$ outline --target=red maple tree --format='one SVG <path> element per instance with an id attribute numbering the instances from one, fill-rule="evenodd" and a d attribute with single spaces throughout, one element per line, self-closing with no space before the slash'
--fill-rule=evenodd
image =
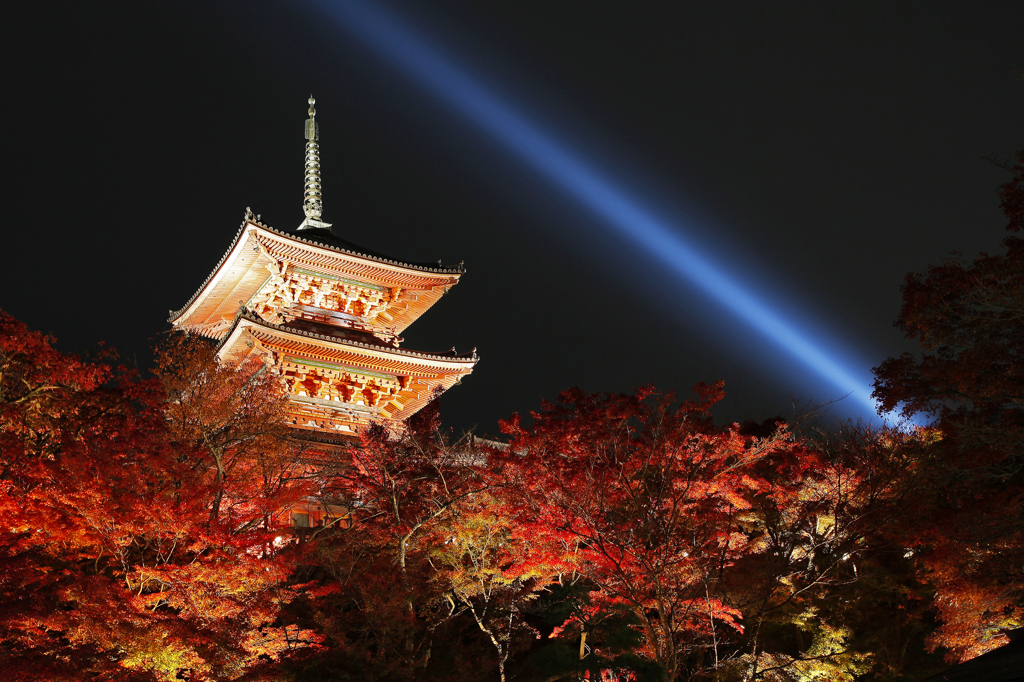
<path id="1" fill-rule="evenodd" d="M 1000 632 L 1024 622 L 1024 498 L 1024 240 L 1012 234 L 1004 240 L 1002 254 L 982 254 L 969 263 L 955 258 L 928 269 L 925 274 L 909 274 L 903 288 L 904 304 L 896 324 L 921 345 L 921 352 L 889 359 L 876 369 L 875 394 L 883 411 L 899 408 L 906 414 L 929 413 L 937 418 L 936 425 L 941 437 L 925 470 L 932 483 L 915 506 L 920 513 L 919 557 L 923 568 L 938 589 L 936 601 L 943 623 L 931 644 L 949 649 L 952 659 L 967 659 L 1001 643 Z M 1012 170 L 1015 177 L 999 190 L 1008 230 L 1016 232 L 1024 228 L 1024 155 L 1021 151 Z"/>
<path id="2" fill-rule="evenodd" d="M 742 613 L 715 595 L 720 574 L 750 549 L 751 539 L 744 531 L 744 518 L 757 494 L 770 494 L 771 485 L 755 471 L 754 465 L 787 445 L 784 436 L 756 440 L 742 436 L 736 427 L 718 430 L 711 422 L 710 408 L 721 396 L 721 386 L 697 385 L 697 398 L 676 404 L 673 397 L 646 389 L 635 395 L 587 395 L 577 390 L 562 393 L 557 404 L 546 404 L 528 430 L 517 416 L 503 425 L 513 438 L 513 450 L 523 453 L 507 463 L 524 498 L 517 531 L 535 538 L 547 537 L 549 547 L 559 561 L 584 575 L 606 601 L 630 607 L 644 636 L 644 652 L 662 666 L 671 680 L 682 671 L 689 653 L 720 637 L 726 639 L 743 632 Z"/>
<path id="3" fill-rule="evenodd" d="M 13 679 L 175 679 L 234 678 L 263 658 L 277 656 L 302 643 L 303 634 L 283 632 L 276 622 L 279 606 L 293 595 L 281 584 L 287 573 L 278 557 L 264 555 L 265 531 L 239 515 L 211 523 L 210 506 L 224 487 L 204 468 L 197 444 L 176 439 L 163 386 L 155 380 L 143 381 L 122 367 L 62 354 L 53 348 L 52 341 L 0 311 L 0 511 L 4 520 L 0 533 L 4 578 L 0 594 L 0 640 L 5 650 L 5 673 Z M 197 356 L 194 361 L 208 372 L 215 369 Z"/>

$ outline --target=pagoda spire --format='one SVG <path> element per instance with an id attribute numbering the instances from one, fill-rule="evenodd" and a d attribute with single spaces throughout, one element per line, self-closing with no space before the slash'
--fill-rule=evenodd
<path id="1" fill-rule="evenodd" d="M 305 229 L 318 228 L 330 229 L 330 223 L 326 223 L 321 220 L 322 212 L 321 177 L 319 147 L 319 128 L 315 118 L 316 111 L 314 107 L 315 101 L 311 94 L 309 100 L 308 118 L 305 124 L 305 179 L 303 208 L 305 215 L 305 219 L 298 229 Z"/>

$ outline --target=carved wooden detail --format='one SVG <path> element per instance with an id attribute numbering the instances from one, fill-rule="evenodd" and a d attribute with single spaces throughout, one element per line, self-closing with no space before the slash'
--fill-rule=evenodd
<path id="1" fill-rule="evenodd" d="M 260 358 L 286 385 L 290 397 L 287 410 L 290 423 L 297 428 L 353 436 L 370 423 L 383 423 L 400 430 L 405 419 L 472 370 L 477 358 L 401 350 L 401 333 L 460 279 L 462 269 L 436 269 L 366 256 L 313 243 L 301 237 L 277 232 L 259 223 L 258 216 L 247 215 L 247 220 L 219 264 L 185 307 L 171 314 L 174 325 L 221 341 L 220 358 L 233 364 Z"/>
<path id="2" fill-rule="evenodd" d="M 309 306 L 352 316 L 367 324 L 372 324 L 393 305 L 407 305 L 407 301 L 414 300 L 415 294 L 409 294 L 399 287 L 376 287 L 343 280 L 296 268 L 288 263 L 274 260 L 265 266 L 271 275 L 267 281 L 253 297 L 249 304 L 251 309 L 269 322 L 280 323 L 284 311 L 296 305 Z"/>
<path id="3" fill-rule="evenodd" d="M 357 370 L 335 369 L 312 366 L 286 359 L 280 363 L 279 372 L 284 379 L 289 393 L 296 396 L 359 406 L 377 412 L 384 408 L 393 400 L 401 401 L 400 392 L 409 385 L 409 377 L 390 377 L 365 374 Z"/>

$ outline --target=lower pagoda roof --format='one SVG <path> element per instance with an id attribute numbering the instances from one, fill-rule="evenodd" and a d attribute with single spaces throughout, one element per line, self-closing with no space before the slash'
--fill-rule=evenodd
<path id="1" fill-rule="evenodd" d="M 380 403 L 360 404 L 336 397 L 326 399 L 315 394 L 292 393 L 289 398 L 303 411 L 305 421 L 297 424 L 300 428 L 320 430 L 342 421 L 352 424 L 364 424 L 374 421 L 402 421 L 418 411 L 438 394 L 461 382 L 462 378 L 472 372 L 479 359 L 475 352 L 460 354 L 453 351 L 433 353 L 397 348 L 366 332 L 320 324 L 306 320 L 277 324 L 265 320 L 243 307 L 217 349 L 221 357 L 231 362 L 239 362 L 255 354 L 292 376 L 296 373 L 326 374 L 334 377 L 359 375 L 364 377 L 362 381 L 390 386 L 386 397 Z M 322 421 L 309 417 L 319 412 L 326 415 Z"/>
<path id="2" fill-rule="evenodd" d="M 454 348 L 448 351 L 433 353 L 399 348 L 386 343 L 371 333 L 361 330 L 324 324 L 306 320 L 300 320 L 279 324 L 268 322 L 250 310 L 242 308 L 237 315 L 235 322 L 223 338 L 220 345 L 221 350 L 230 345 L 232 340 L 240 326 L 246 327 L 245 322 L 257 327 L 346 347 L 361 348 L 377 351 L 389 355 L 405 358 L 432 361 L 453 362 L 471 369 L 480 360 L 475 349 L 468 353 L 458 354 Z"/>

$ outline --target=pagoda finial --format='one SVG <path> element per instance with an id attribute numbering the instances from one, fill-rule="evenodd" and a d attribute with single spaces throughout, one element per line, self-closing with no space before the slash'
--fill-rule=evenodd
<path id="1" fill-rule="evenodd" d="M 298 229 L 321 228 L 330 229 L 330 224 L 321 221 L 322 211 L 321 178 L 319 148 L 319 131 L 315 116 L 316 112 L 314 107 L 315 101 L 311 94 L 309 100 L 308 118 L 305 125 L 305 139 L 307 140 L 305 150 L 305 176 L 304 199 L 303 207 L 306 218 Z"/>

